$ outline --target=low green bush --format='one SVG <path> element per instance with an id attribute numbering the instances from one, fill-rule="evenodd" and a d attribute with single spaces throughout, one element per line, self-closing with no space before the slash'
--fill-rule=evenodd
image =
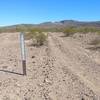
<path id="1" fill-rule="evenodd" d="M 41 29 L 35 29 L 31 30 L 28 34 L 27 32 L 27 37 L 28 39 L 32 39 L 34 45 L 36 46 L 40 46 L 44 45 L 45 41 L 46 42 L 48 35 L 45 31 L 44 33 Z"/>
<path id="2" fill-rule="evenodd" d="M 36 39 L 38 47 L 39 46 L 43 45 L 47 38 L 47 35 L 45 33 L 41 32 L 42 33 L 38 32 L 36 35 L 35 39 Z"/>
<path id="3" fill-rule="evenodd" d="M 69 27 L 64 30 L 65 36 L 70 36 L 74 34 L 75 32 L 76 34 L 76 29 L 73 27 Z"/>

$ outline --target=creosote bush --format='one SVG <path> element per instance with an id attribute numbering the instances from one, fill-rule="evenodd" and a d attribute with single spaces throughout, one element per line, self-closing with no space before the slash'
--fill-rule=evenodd
<path id="1" fill-rule="evenodd" d="M 75 32 L 76 34 L 76 29 L 73 27 L 69 27 L 64 30 L 65 36 L 70 36 L 74 34 Z"/>
<path id="2" fill-rule="evenodd" d="M 46 42 L 48 34 L 47 36 L 47 33 L 44 32 L 40 29 L 32 29 L 27 35 L 28 40 L 29 38 L 32 39 L 33 43 L 33 45 L 37 46 L 41 46 L 44 45 L 45 41 Z"/>

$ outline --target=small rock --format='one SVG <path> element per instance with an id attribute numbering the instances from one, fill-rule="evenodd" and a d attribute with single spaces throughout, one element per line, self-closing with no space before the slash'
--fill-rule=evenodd
<path id="1" fill-rule="evenodd" d="M 14 65 L 15 67 L 17 66 L 15 65 Z"/>
<path id="2" fill-rule="evenodd" d="M 32 58 L 35 58 L 35 56 L 32 56 Z"/>
<path id="3" fill-rule="evenodd" d="M 10 61 L 13 61 L 11 58 Z"/>
<path id="4" fill-rule="evenodd" d="M 81 100 L 85 100 L 83 97 Z"/>
<path id="5" fill-rule="evenodd" d="M 35 61 L 31 62 L 34 63 L 35 63 Z"/>
<path id="6" fill-rule="evenodd" d="M 50 80 L 46 78 L 44 81 L 44 83 L 50 84 L 51 86 L 52 82 L 51 80 L 50 82 Z"/>

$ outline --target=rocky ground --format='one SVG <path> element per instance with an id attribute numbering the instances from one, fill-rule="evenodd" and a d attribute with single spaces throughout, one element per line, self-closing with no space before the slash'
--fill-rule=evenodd
<path id="1" fill-rule="evenodd" d="M 76 34 L 74 36 L 70 37 L 66 37 L 61 33 L 49 33 L 48 39 L 47 40 L 47 44 L 44 46 L 39 47 L 35 47 L 31 46 L 31 41 L 27 40 L 26 41 L 26 47 L 27 69 L 27 75 L 23 77 L 20 52 L 19 37 L 19 33 L 3 33 L 1 34 L 0 35 L 0 100 L 100 100 L 100 61 L 99 63 L 100 57 L 100 52 L 97 50 L 91 50 L 89 49 L 90 45 L 88 43 L 91 41 L 91 38 L 89 39 L 88 35 L 84 35 Z M 87 42 L 88 39 L 89 41 Z"/>

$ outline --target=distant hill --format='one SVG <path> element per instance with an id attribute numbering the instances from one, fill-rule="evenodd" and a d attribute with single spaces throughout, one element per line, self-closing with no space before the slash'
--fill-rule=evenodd
<path id="1" fill-rule="evenodd" d="M 73 20 L 60 20 L 62 21 L 54 22 L 46 22 L 38 24 L 22 24 L 14 25 L 10 26 L 0 27 L 0 31 L 2 32 L 2 30 L 8 30 L 6 31 L 11 30 L 13 31 L 18 30 L 22 30 L 20 29 L 26 30 L 34 28 L 38 28 L 51 29 L 55 29 L 56 27 L 56 29 L 68 27 L 72 26 L 75 27 L 99 27 L 100 29 L 100 21 L 88 22 L 79 21 Z"/>
<path id="2" fill-rule="evenodd" d="M 9 28 L 12 27 L 17 27 L 15 26 L 19 27 L 17 26 L 24 27 L 33 27 L 44 26 L 45 27 L 54 25 L 52 26 L 93 26 L 100 27 L 100 21 L 86 22 L 82 21 L 68 20 L 61 20 L 63 21 L 53 22 L 46 22 L 38 24 L 21 24 L 9 26 L 5 26 Z"/>
<path id="3" fill-rule="evenodd" d="M 47 27 L 48 26 L 53 26 L 51 25 L 56 26 L 87 26 L 100 27 L 100 21 L 88 22 L 79 21 L 71 20 L 61 20 L 63 21 L 53 22 L 47 22 L 39 24 L 39 26 L 43 26 Z"/>

